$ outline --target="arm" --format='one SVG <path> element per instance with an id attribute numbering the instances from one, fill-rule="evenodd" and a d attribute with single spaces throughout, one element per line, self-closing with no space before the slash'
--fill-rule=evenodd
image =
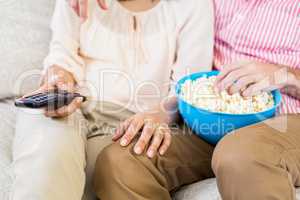
<path id="1" fill-rule="evenodd" d="M 173 71 L 172 78 L 173 85 L 179 80 L 186 75 L 202 71 L 212 71 L 213 56 L 214 34 L 214 24 L 213 3 L 209 0 L 196 0 L 188 6 L 192 7 L 187 11 L 189 15 L 186 19 L 186 21 L 183 21 L 177 42 L 177 58 L 175 63 L 173 67 Z M 178 10 L 182 9 L 184 7 L 185 1 L 180 2 Z M 175 95 L 174 90 L 170 93 Z M 178 17 L 180 20 L 181 16 L 179 15 Z M 179 14 L 181 13 L 181 11 L 178 11 Z M 171 88 L 174 89 L 174 86 Z"/>
<path id="2" fill-rule="evenodd" d="M 163 103 L 162 111 L 163 109 L 169 116 L 169 122 L 172 123 L 176 122 L 179 118 L 177 110 L 177 99 L 175 96 L 175 85 L 180 79 L 186 75 L 198 72 L 205 71 L 212 71 L 213 56 L 214 36 L 214 20 L 213 3 L 208 0 L 196 0 L 191 6 L 192 8 L 189 12 L 189 16 L 186 21 L 184 21 L 177 41 L 178 45 L 177 53 L 176 57 L 176 61 L 172 68 L 173 73 L 172 73 L 169 97 Z M 181 9 L 181 5 L 179 5 L 178 9 Z"/>
<path id="3" fill-rule="evenodd" d="M 177 99 L 175 96 L 174 83 L 187 74 L 202 71 L 208 71 L 212 69 L 213 51 L 213 7 L 210 0 L 194 0 L 191 4 L 186 4 L 186 0 L 180 0 L 177 4 L 176 12 L 178 15 L 178 20 L 187 19 L 182 24 L 178 37 L 177 46 L 178 46 L 176 58 L 177 58 L 173 66 L 172 80 L 170 84 L 170 95 L 159 105 L 153 110 L 143 113 L 139 113 L 125 121 L 118 129 L 113 139 L 116 140 L 120 139 L 120 143 L 123 147 L 129 145 L 141 130 L 141 134 L 134 148 L 135 153 L 141 154 L 148 145 L 147 154 L 150 158 L 155 156 L 158 151 L 160 155 L 164 155 L 171 143 L 171 132 L 168 126 L 173 123 L 178 119 L 177 104 Z M 183 9 L 188 17 L 181 16 L 182 8 L 187 8 Z"/>
<path id="4" fill-rule="evenodd" d="M 48 56 L 44 59 L 44 73 L 41 86 L 37 92 L 44 92 L 56 88 L 73 92 L 75 89 L 77 84 L 81 82 L 84 78 L 84 63 L 81 57 L 78 55 L 79 47 L 80 20 L 64 0 L 57 0 L 56 6 L 53 17 L 51 26 L 52 32 L 52 39 Z M 59 110 L 46 110 L 45 115 L 49 117 L 64 117 L 72 113 L 81 106 L 82 99 L 76 99 L 68 105 L 58 109 Z"/>
<path id="5" fill-rule="evenodd" d="M 79 56 L 80 38 L 80 30 L 81 24 L 80 20 L 76 15 L 74 11 L 70 8 L 65 0 L 57 0 L 57 1 L 51 25 L 52 35 L 52 39 L 50 45 L 49 53 L 44 61 L 44 65 L 45 71 L 49 68 L 53 66 L 58 66 L 71 73 L 74 77 L 78 85 L 84 78 L 84 64 L 83 59 Z"/>

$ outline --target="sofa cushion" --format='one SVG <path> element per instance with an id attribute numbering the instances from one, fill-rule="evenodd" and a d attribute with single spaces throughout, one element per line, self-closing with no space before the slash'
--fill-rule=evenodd
<path id="1" fill-rule="evenodd" d="M 13 178 L 12 170 L 11 169 L 12 153 L 11 148 L 12 150 L 12 144 L 14 133 L 15 121 L 15 117 L 16 111 L 14 107 L 13 105 L 12 107 L 12 101 L 0 101 L 0 120 L 1 118 L 0 125 L 0 173 L 0 199 L 3 200 L 9 199 L 9 193 L 10 191 Z"/>
<path id="2" fill-rule="evenodd" d="M 28 0 L 24 1 L 20 0 L 14 0 L 2 1 L 0 0 L 0 77 L 0 99 L 16 95 L 22 94 L 37 87 L 43 60 L 48 51 L 48 46 L 51 34 L 49 26 L 50 23 L 55 1 L 53 0 Z"/>
<path id="3" fill-rule="evenodd" d="M 173 200 L 202 200 L 200 199 L 209 200 L 221 200 L 220 196 L 218 192 L 216 181 L 215 179 L 210 179 L 203 181 L 187 186 L 183 188 L 175 194 Z M 297 196 L 297 200 L 300 200 L 300 189 L 298 189 L 296 190 Z"/>
<path id="4" fill-rule="evenodd" d="M 184 187 L 175 194 L 173 200 L 197 200 L 201 199 L 210 200 L 221 200 L 221 199 L 218 192 L 215 179 L 210 179 L 203 181 Z"/>

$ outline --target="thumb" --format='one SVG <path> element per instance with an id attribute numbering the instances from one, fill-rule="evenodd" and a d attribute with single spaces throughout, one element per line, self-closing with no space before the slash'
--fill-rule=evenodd
<path id="1" fill-rule="evenodd" d="M 30 93 L 26 94 L 20 98 L 25 98 L 29 96 L 36 95 L 34 94 L 42 93 L 50 89 L 52 88 L 50 88 L 46 85 L 45 84 L 41 86 L 41 87 L 34 91 Z"/>
<path id="2" fill-rule="evenodd" d="M 56 87 L 60 90 L 64 90 L 70 92 L 74 92 L 75 88 L 74 84 L 70 82 L 59 81 L 56 83 Z"/>
<path id="3" fill-rule="evenodd" d="M 106 4 L 106 1 L 104 0 L 97 0 L 99 5 L 103 10 L 107 10 L 108 8 Z"/>
<path id="4" fill-rule="evenodd" d="M 72 91 L 74 87 L 74 85 L 72 81 L 68 81 L 68 79 L 62 74 L 48 74 L 45 80 L 45 85 L 48 85 L 48 87 L 59 88 L 57 89 L 63 90 Z"/>

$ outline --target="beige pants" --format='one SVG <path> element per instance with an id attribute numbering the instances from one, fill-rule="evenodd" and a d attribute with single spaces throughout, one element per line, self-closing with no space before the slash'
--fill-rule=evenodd
<path id="1" fill-rule="evenodd" d="M 282 116 L 257 125 L 252 126 L 236 131 L 236 133 L 226 136 L 215 148 L 193 135 L 186 129 L 178 131 L 173 137 L 173 142 L 169 150 L 164 157 L 158 156 L 152 159 L 148 159 L 145 155 L 138 156 L 133 153 L 132 146 L 125 148 L 120 147 L 117 143 L 111 145 L 105 148 L 99 156 L 97 162 L 95 176 L 95 189 L 100 200 L 171 200 L 170 192 L 175 190 L 180 186 L 202 180 L 214 176 L 213 171 L 215 172 L 218 182 L 219 189 L 223 200 L 295 200 L 295 186 L 300 186 L 300 116 Z"/>
<path id="2" fill-rule="evenodd" d="M 12 200 L 81 200 L 83 195 L 86 177 L 85 171 L 86 165 L 86 151 L 90 148 L 86 146 L 86 138 L 90 136 L 89 144 L 93 144 L 97 146 L 92 148 L 93 154 L 100 152 L 103 147 L 111 142 L 110 135 L 116 125 L 122 120 L 134 114 L 126 110 L 120 110 L 121 107 L 106 103 L 97 103 L 91 111 L 84 110 L 83 113 L 79 111 L 67 118 L 61 119 L 53 119 L 47 118 L 40 112 L 29 110 L 20 110 L 18 113 L 15 140 L 14 138 L 13 159 L 13 168 L 15 175 L 15 180 L 11 197 Z M 88 157 L 89 176 L 92 176 L 93 167 L 96 159 Z"/>

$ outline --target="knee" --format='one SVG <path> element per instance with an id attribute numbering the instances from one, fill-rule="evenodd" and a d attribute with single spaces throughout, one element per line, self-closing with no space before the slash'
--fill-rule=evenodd
<path id="1" fill-rule="evenodd" d="M 55 167 L 60 167 L 71 161 L 84 163 L 85 158 L 84 143 L 84 138 L 80 136 L 76 128 L 67 125 L 63 122 L 61 122 L 49 119 L 45 119 L 42 125 L 38 124 L 37 127 L 31 129 L 27 128 L 25 134 L 23 133 L 26 137 L 16 138 L 14 144 L 14 160 L 23 163 L 32 160 L 46 166 L 46 168 Z M 18 130 L 19 132 L 23 130 Z"/>
<path id="2" fill-rule="evenodd" d="M 124 162 L 124 161 L 128 160 L 131 155 L 129 148 L 131 147 L 123 147 L 121 146 L 117 143 L 113 143 L 103 149 L 100 153 L 97 160 L 97 166 L 101 167 L 102 166 L 114 166 Z"/>
<path id="3" fill-rule="evenodd" d="M 229 135 L 224 138 L 220 142 L 215 149 L 213 156 L 212 163 L 212 167 L 215 174 L 217 178 L 228 177 L 242 178 L 249 175 L 250 170 L 255 168 L 257 157 L 257 152 L 255 152 L 255 145 L 253 140 L 249 140 L 245 137 L 241 137 L 238 135 L 232 134 L 234 135 Z"/>
<path id="4" fill-rule="evenodd" d="M 94 190 L 99 198 L 107 195 L 107 193 L 111 192 L 117 186 L 131 184 L 130 180 L 134 177 L 137 170 L 135 169 L 136 165 L 137 156 L 132 153 L 131 146 L 125 148 L 120 146 L 119 143 L 114 143 L 104 148 L 98 156 L 95 167 L 93 185 Z"/>
<path id="5" fill-rule="evenodd" d="M 130 166 L 131 161 L 133 161 L 135 156 L 131 151 L 131 146 L 125 148 L 120 146 L 118 143 L 114 143 L 104 148 L 98 156 L 96 163 L 95 170 L 95 184 L 98 185 L 97 182 L 101 182 L 111 180 L 109 181 L 113 181 L 115 178 L 119 178 L 126 175 L 126 169 L 131 168 L 130 171 L 132 170 L 132 166 Z M 108 179 L 104 177 L 106 177 L 111 177 Z"/>

